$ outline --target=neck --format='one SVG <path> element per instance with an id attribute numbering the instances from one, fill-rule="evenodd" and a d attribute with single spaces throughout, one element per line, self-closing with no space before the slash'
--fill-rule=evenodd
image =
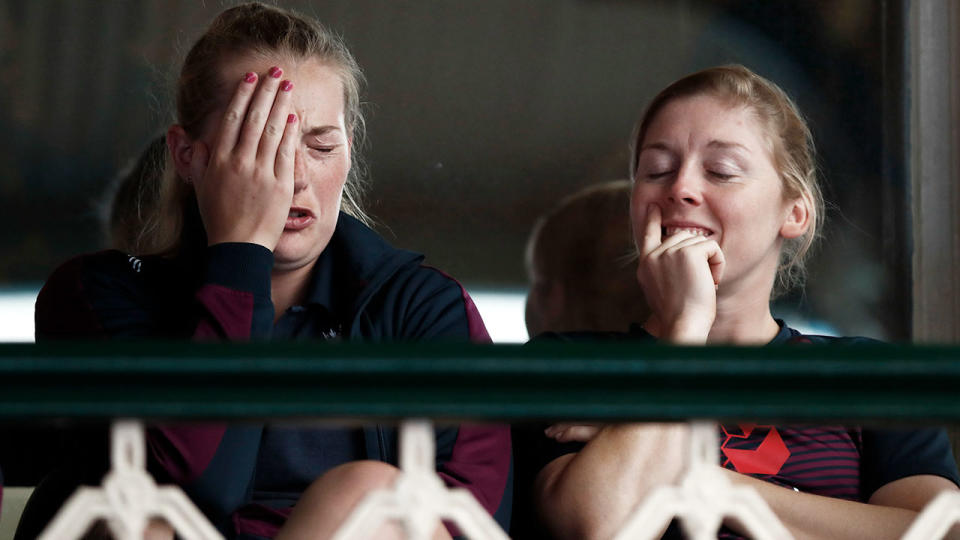
<path id="1" fill-rule="evenodd" d="M 768 298 L 745 304 L 741 301 L 734 304 L 730 302 L 721 302 L 718 298 L 717 315 L 706 342 L 712 344 L 726 344 L 759 345 L 766 344 L 774 338 L 780 329 L 770 311 Z"/>
<path id="2" fill-rule="evenodd" d="M 271 292 L 274 309 L 274 322 L 280 318 L 290 307 L 302 303 L 306 296 L 313 265 L 308 265 L 290 270 L 274 270 L 271 277 Z"/>
<path id="3" fill-rule="evenodd" d="M 738 283 L 730 283 L 720 289 L 718 296 L 716 317 L 707 340 L 708 343 L 718 343 L 753 345 L 766 344 L 777 335 L 779 328 L 770 311 L 770 294 L 773 288 L 774 270 L 766 273 L 762 272 L 753 275 L 761 279 L 746 279 Z"/>
<path id="4" fill-rule="evenodd" d="M 739 279 L 722 284 L 718 292 L 716 317 L 706 342 L 720 344 L 761 345 L 767 343 L 775 337 L 779 328 L 770 311 L 770 298 L 776 275 L 779 249 L 776 256 L 772 256 Z"/>
<path id="5" fill-rule="evenodd" d="M 704 342 L 703 337 L 689 341 L 679 341 L 680 344 L 714 344 L 761 345 L 770 342 L 777 334 L 779 327 L 769 310 L 769 306 L 766 302 L 761 305 L 746 306 L 741 303 L 735 306 L 724 306 L 718 301 L 717 314 Z M 654 313 L 644 324 L 644 329 L 655 337 L 660 338 L 662 334 L 662 324 L 658 316 Z"/>

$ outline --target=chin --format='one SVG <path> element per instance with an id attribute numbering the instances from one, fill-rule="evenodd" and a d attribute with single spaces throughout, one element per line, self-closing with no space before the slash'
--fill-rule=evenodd
<path id="1" fill-rule="evenodd" d="M 323 247 L 318 249 L 316 242 L 311 242 L 305 238 L 294 238 L 282 237 L 278 243 L 274 250 L 274 269 L 279 270 L 287 270 L 299 268 L 311 264 L 316 261 L 326 246 L 325 242 Z"/>
<path id="2" fill-rule="evenodd" d="M 311 256 L 310 254 L 293 254 L 274 252 L 274 258 L 273 271 L 276 272 L 292 271 L 311 266 L 317 261 L 319 254 Z"/>

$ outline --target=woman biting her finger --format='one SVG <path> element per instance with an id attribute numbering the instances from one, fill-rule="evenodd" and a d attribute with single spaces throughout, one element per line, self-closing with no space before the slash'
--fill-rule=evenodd
<path id="1" fill-rule="evenodd" d="M 834 338 L 801 334 L 770 314 L 771 298 L 802 281 L 804 258 L 818 234 L 823 212 L 811 134 L 795 105 L 779 87 L 742 66 L 722 66 L 687 75 L 661 91 L 648 107 L 633 138 L 631 218 L 639 256 L 637 276 L 653 314 L 621 339 L 689 344 L 721 344 L 862 343 L 865 338 Z M 745 423 L 720 426 L 718 436 L 722 470 L 733 482 L 753 486 L 796 538 L 899 538 L 924 505 L 943 490 L 957 490 L 958 476 L 948 440 L 941 429 L 877 430 L 848 426 L 780 426 Z M 576 449 L 568 446 L 547 457 L 534 488 L 542 522 L 554 536 L 565 538 L 610 538 L 623 524 L 628 515 L 654 487 L 676 483 L 683 472 L 688 432 L 680 425 L 610 425 L 587 431 L 557 425 L 547 431 L 554 439 L 583 441 Z M 735 523 L 720 532 L 725 539 L 744 533 Z"/>

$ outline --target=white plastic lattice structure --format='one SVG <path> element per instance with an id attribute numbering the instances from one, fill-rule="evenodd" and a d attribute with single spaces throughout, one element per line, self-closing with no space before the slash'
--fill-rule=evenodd
<path id="1" fill-rule="evenodd" d="M 457 525 L 461 532 L 473 540 L 507 540 L 507 535 L 468 491 L 462 488 L 447 488 L 435 471 L 435 437 L 431 422 L 427 420 L 410 420 L 403 423 L 400 430 L 400 466 L 401 472 L 392 489 L 374 490 L 361 501 L 334 536 L 334 540 L 365 540 L 373 537 L 380 526 L 391 521 L 400 522 L 409 540 L 429 540 L 442 519 Z"/>
<path id="2" fill-rule="evenodd" d="M 960 492 L 950 491 L 941 493 L 926 505 L 923 510 L 913 522 L 902 538 L 902 540 L 927 540 L 943 538 L 954 524 L 960 521 Z"/>
<path id="3" fill-rule="evenodd" d="M 111 432 L 111 448 L 112 470 L 106 474 L 101 488 L 80 487 L 68 500 L 41 535 L 41 540 L 56 540 L 80 538 L 96 520 L 105 519 L 114 538 L 125 540 L 141 540 L 149 518 L 158 517 L 165 519 L 182 538 L 190 540 L 210 540 L 223 538 L 179 488 L 174 486 L 158 487 L 145 469 L 145 439 L 142 425 L 138 421 L 122 420 L 114 423 Z"/>
<path id="4" fill-rule="evenodd" d="M 680 486 L 662 486 L 655 489 L 639 504 L 614 539 L 619 540 L 652 539 L 658 537 L 674 517 L 678 518 L 687 538 L 694 540 L 715 540 L 724 518 L 733 518 L 741 523 L 750 537 L 759 540 L 780 540 L 793 538 L 757 492 L 748 486 L 733 486 L 718 467 L 717 428 L 713 422 L 693 422 L 691 426 L 691 444 L 687 471 Z"/>

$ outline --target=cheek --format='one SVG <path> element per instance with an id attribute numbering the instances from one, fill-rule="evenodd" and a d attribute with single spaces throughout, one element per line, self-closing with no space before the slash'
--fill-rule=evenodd
<path id="1" fill-rule="evenodd" d="M 350 167 L 349 162 L 343 159 L 329 159 L 325 161 L 315 162 L 305 172 L 312 180 L 314 190 L 325 195 L 339 193 L 344 187 Z"/>
<path id="2" fill-rule="evenodd" d="M 636 238 L 636 232 L 643 228 L 646 217 L 646 209 L 648 205 L 652 200 L 644 187 L 643 183 L 635 183 L 631 194 L 630 205 L 630 216 L 632 228 Z"/>
<path id="3" fill-rule="evenodd" d="M 341 208 L 342 204 L 343 191 L 349 166 L 338 163 L 330 163 L 324 166 L 323 174 L 317 176 L 319 181 L 314 185 L 315 192 L 320 204 L 329 215 L 336 215 Z"/>
<path id="4" fill-rule="evenodd" d="M 330 193 L 336 193 L 338 204 L 349 173 L 349 162 L 343 163 L 338 162 L 337 166 L 333 169 L 330 179 L 327 183 L 327 188 Z"/>
<path id="5" fill-rule="evenodd" d="M 634 181 L 631 195 L 631 205 L 636 207 L 641 210 L 645 209 L 647 204 L 659 201 L 664 193 L 664 184 L 647 181 Z"/>
<path id="6" fill-rule="evenodd" d="M 727 202 L 725 210 L 727 219 L 738 223 L 747 224 L 753 223 L 755 227 L 763 227 L 781 222 L 784 215 L 784 204 L 779 190 L 770 189 L 764 192 L 755 194 L 751 197 L 743 197 L 733 198 Z"/>

